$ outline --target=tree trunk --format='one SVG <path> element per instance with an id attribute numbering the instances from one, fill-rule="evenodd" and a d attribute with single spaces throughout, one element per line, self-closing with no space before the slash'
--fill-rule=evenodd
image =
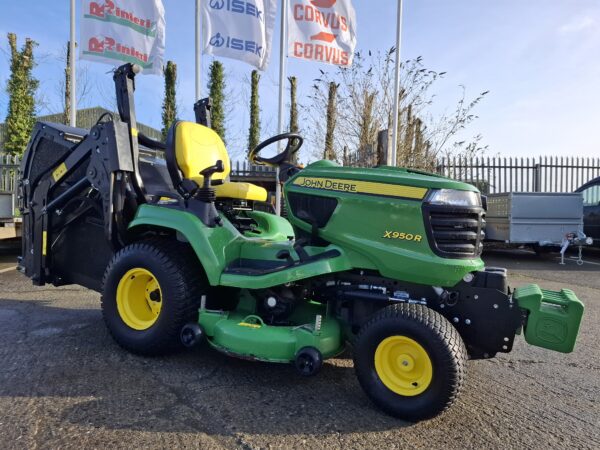
<path id="1" fill-rule="evenodd" d="M 65 78 L 64 103 L 63 123 L 66 125 L 70 125 L 71 107 L 71 96 L 70 98 L 72 87 L 71 73 L 70 48 L 70 40 L 67 44 L 66 55 Z"/>
<path id="2" fill-rule="evenodd" d="M 290 114 L 289 131 L 292 133 L 299 133 L 298 116 L 297 93 L 297 78 L 293 76 L 288 78 L 290 85 Z M 293 154 L 291 158 L 291 163 L 296 164 L 297 162 L 297 154 Z"/>
<path id="3" fill-rule="evenodd" d="M 334 147 L 334 134 L 336 123 L 336 119 L 337 113 L 336 108 L 337 84 L 332 81 L 329 85 L 326 124 L 325 146 L 324 153 L 324 159 L 331 160 L 335 160 L 336 158 Z"/>

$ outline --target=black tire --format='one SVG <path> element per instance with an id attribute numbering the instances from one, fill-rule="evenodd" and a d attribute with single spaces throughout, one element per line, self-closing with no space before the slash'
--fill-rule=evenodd
<path id="1" fill-rule="evenodd" d="M 356 340 L 354 351 L 354 365 L 359 382 L 368 396 L 377 406 L 390 415 L 409 421 L 417 421 L 431 418 L 443 412 L 453 403 L 462 387 L 466 369 L 467 352 L 459 334 L 449 321 L 438 313 L 422 305 L 397 304 L 389 306 L 379 311 L 362 327 Z M 432 370 L 431 380 L 423 392 L 413 395 L 400 395 L 387 387 L 378 374 L 375 365 L 375 352 L 381 342 L 385 339 L 394 336 L 406 337 L 416 342 L 427 352 Z"/>
<path id="2" fill-rule="evenodd" d="M 111 335 L 120 346 L 133 353 L 150 356 L 167 354 L 184 348 L 180 340 L 180 333 L 184 325 L 191 322 L 197 322 L 200 303 L 207 286 L 203 270 L 191 248 L 175 240 L 158 239 L 130 244 L 114 255 L 105 272 L 102 293 L 102 311 L 104 320 Z M 152 273 L 158 282 L 161 293 L 161 308 L 156 320 L 149 328 L 141 330 L 135 329 L 127 325 L 119 313 L 117 305 L 117 288 L 121 279 L 133 268 L 143 268 Z"/>
<path id="3" fill-rule="evenodd" d="M 311 347 L 303 347 L 296 353 L 294 364 L 297 371 L 301 376 L 308 377 L 316 375 L 322 367 L 323 359 L 321 352 L 317 348 Z"/>

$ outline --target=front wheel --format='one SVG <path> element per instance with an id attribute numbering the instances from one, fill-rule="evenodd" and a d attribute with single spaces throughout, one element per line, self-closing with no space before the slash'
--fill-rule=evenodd
<path id="1" fill-rule="evenodd" d="M 183 244 L 173 240 L 153 240 L 131 244 L 119 251 L 113 258 L 105 272 L 102 296 L 102 311 L 105 322 L 113 338 L 124 348 L 135 353 L 147 355 L 157 355 L 169 353 L 184 347 L 180 340 L 180 332 L 186 323 L 197 322 L 201 296 L 205 293 L 206 287 L 203 270 L 191 250 Z"/>
<path id="2" fill-rule="evenodd" d="M 355 344 L 354 357 L 355 369 L 359 382 L 371 400 L 379 407 L 390 415 L 410 421 L 416 421 L 431 418 L 441 413 L 454 402 L 463 384 L 467 354 L 463 341 L 455 328 L 441 315 L 425 306 L 418 305 L 399 304 L 386 307 L 377 313 L 361 328 Z"/>

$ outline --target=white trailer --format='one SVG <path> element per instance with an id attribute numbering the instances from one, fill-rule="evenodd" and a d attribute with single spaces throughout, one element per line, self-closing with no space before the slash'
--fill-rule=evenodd
<path id="1" fill-rule="evenodd" d="M 485 236 L 486 241 L 494 241 L 514 245 L 528 245 L 538 252 L 560 248 L 562 255 L 569 245 L 575 245 L 580 247 L 587 244 L 587 239 L 583 232 L 583 197 L 581 193 L 500 193 L 487 196 L 487 204 Z"/>

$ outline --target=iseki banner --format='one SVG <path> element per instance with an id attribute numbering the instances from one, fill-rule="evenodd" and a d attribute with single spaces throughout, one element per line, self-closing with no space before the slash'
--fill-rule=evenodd
<path id="1" fill-rule="evenodd" d="M 240 60 L 252 65 L 261 70 L 266 70 L 270 57 L 272 41 L 272 36 L 276 13 L 277 0 L 256 0 L 252 1 L 234 0 L 202 0 L 202 9 L 204 53 L 224 57 Z"/>

